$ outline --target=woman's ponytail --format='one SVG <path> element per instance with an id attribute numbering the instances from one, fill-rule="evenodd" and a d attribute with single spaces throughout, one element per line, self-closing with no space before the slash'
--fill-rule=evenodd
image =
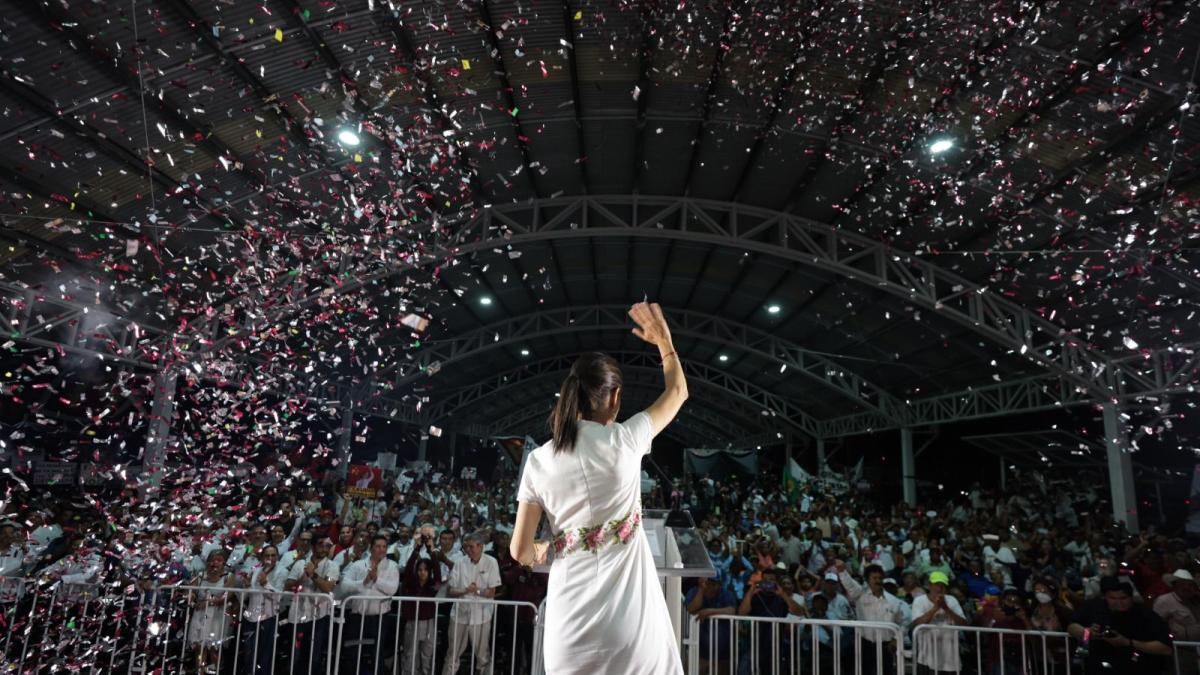
<path id="1" fill-rule="evenodd" d="M 578 429 L 579 409 L 579 379 L 573 371 L 564 381 L 561 387 L 559 396 L 551 416 L 551 426 L 555 452 L 569 452 L 573 450 Z"/>
<path id="2" fill-rule="evenodd" d="M 622 386 L 622 378 L 619 367 L 614 359 L 604 354 L 592 353 L 583 355 L 576 361 L 561 387 L 558 399 L 549 418 L 549 424 L 556 453 L 573 451 L 581 418 L 605 423 L 614 418 L 618 412 L 619 402 L 611 408 L 610 394 Z"/>

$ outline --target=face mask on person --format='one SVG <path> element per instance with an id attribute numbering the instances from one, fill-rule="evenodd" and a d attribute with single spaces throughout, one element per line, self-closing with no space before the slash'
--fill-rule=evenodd
<path id="1" fill-rule="evenodd" d="M 1041 604 L 1047 604 L 1051 602 L 1052 598 L 1048 593 L 1039 592 L 1035 594 L 1036 601 Z"/>

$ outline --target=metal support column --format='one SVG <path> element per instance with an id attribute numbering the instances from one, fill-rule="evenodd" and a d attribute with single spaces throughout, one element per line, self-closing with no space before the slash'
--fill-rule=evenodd
<path id="1" fill-rule="evenodd" d="M 339 430 L 339 440 L 337 456 L 336 474 L 344 478 L 348 473 L 348 467 L 351 460 L 351 446 L 353 438 L 353 428 L 354 406 L 351 398 L 345 398 L 343 402 L 342 420 Z"/>
<path id="2" fill-rule="evenodd" d="M 911 506 L 916 504 L 917 498 L 915 472 L 915 458 L 914 454 L 912 428 L 905 427 L 900 430 L 901 440 L 902 478 L 903 496 L 905 503 Z"/>
<path id="3" fill-rule="evenodd" d="M 143 454 L 144 487 L 156 487 L 160 484 L 166 459 L 166 448 L 175 411 L 175 400 L 178 378 L 176 371 L 160 371 L 156 376 L 154 382 L 154 396 L 146 443 Z"/>
<path id="4" fill-rule="evenodd" d="M 1131 457 L 1127 449 L 1127 430 L 1121 421 L 1119 408 L 1114 403 L 1105 403 L 1102 408 L 1113 517 L 1115 522 L 1124 522 L 1128 531 L 1135 533 L 1139 532 L 1139 527 Z"/>
<path id="5" fill-rule="evenodd" d="M 427 449 L 429 438 L 428 434 L 422 433 L 419 438 L 417 453 L 417 461 L 425 461 L 427 457 Z M 454 446 L 456 435 L 454 432 L 449 432 L 451 446 Z"/>
<path id="6" fill-rule="evenodd" d="M 826 465 L 826 457 L 825 438 L 817 438 L 816 441 L 817 463 L 817 474 L 819 477 L 824 470 Z"/>
<path id="7" fill-rule="evenodd" d="M 999 465 L 999 482 L 1001 489 L 1001 491 L 1006 493 L 1007 488 L 1006 483 L 1006 463 L 1003 457 L 998 457 Z"/>

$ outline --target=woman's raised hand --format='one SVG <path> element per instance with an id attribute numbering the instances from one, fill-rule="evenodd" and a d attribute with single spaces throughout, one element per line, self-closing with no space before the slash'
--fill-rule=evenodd
<path id="1" fill-rule="evenodd" d="M 633 305 L 628 313 L 637 325 L 633 330 L 634 334 L 642 340 L 660 347 L 671 344 L 672 340 L 670 331 L 659 304 L 655 303 L 641 302 Z"/>

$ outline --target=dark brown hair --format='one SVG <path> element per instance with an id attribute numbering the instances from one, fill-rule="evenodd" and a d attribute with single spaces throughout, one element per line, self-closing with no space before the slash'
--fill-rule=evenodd
<path id="1" fill-rule="evenodd" d="M 579 357 L 561 386 L 559 397 L 549 419 L 549 423 L 556 452 L 569 452 L 573 450 L 578 430 L 579 418 L 596 417 L 605 418 L 616 412 L 608 408 L 608 399 L 612 391 L 622 386 L 623 380 L 618 364 L 612 357 L 599 353 L 588 353 Z"/>

